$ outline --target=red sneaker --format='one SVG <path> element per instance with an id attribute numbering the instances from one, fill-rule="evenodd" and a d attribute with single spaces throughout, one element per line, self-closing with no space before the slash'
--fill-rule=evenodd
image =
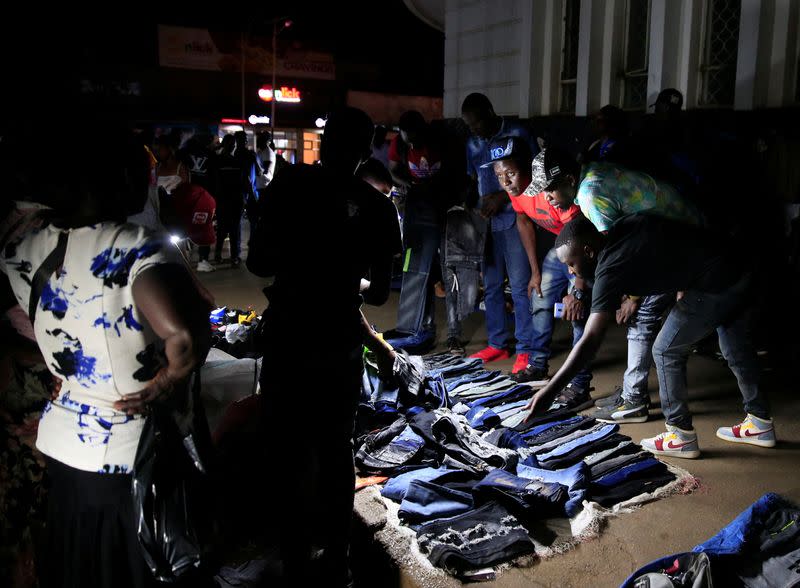
<path id="1" fill-rule="evenodd" d="M 529 353 L 518 353 L 512 369 L 512 373 L 516 373 L 524 370 L 528 366 L 529 360 Z"/>
<path id="2" fill-rule="evenodd" d="M 495 361 L 508 359 L 511 356 L 507 350 L 494 348 L 488 345 L 486 348 L 468 357 L 473 358 L 479 358 L 485 363 L 487 363 Z"/>

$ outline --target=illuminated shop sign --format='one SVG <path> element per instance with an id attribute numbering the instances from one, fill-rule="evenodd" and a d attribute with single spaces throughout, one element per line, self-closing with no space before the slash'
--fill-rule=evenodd
<path id="1" fill-rule="evenodd" d="M 264 86 L 258 90 L 259 98 L 266 102 L 271 102 L 273 99 L 277 102 L 284 102 L 297 103 L 301 102 L 301 93 L 297 88 L 293 87 L 282 86 L 274 92 L 274 97 L 272 88 L 269 86 Z"/>
<path id="2" fill-rule="evenodd" d="M 249 115 L 248 122 L 252 125 L 262 124 L 266 125 L 270 123 L 270 116 Z"/>

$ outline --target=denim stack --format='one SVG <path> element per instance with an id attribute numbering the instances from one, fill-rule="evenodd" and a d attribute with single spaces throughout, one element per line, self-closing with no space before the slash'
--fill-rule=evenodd
<path id="1" fill-rule="evenodd" d="M 576 517 L 588 500 L 608 507 L 652 491 L 676 480 L 667 467 L 619 432 L 618 425 L 601 423 L 565 410 L 552 410 L 523 424 L 524 408 L 533 392 L 530 386 L 518 384 L 498 372 L 485 370 L 480 361 L 443 354 L 407 359 L 426 372 L 420 379 L 418 368 L 397 370 L 390 383 L 366 374 L 362 407 L 371 417 L 369 431 L 361 437 L 355 463 L 363 474 L 389 476 L 381 495 L 399 505 L 398 519 L 416 532 L 420 550 L 436 565 L 457 575 L 495 564 L 535 551 L 530 533 L 546 519 Z"/>

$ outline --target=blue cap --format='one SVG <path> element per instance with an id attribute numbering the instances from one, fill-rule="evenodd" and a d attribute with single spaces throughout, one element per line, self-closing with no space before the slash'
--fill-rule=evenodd
<path id="1" fill-rule="evenodd" d="M 524 140 L 519 137 L 505 137 L 492 142 L 489 148 L 490 161 L 480 166 L 481 168 L 485 168 L 493 166 L 495 162 L 513 157 L 530 159 L 531 150 L 529 146 Z"/>

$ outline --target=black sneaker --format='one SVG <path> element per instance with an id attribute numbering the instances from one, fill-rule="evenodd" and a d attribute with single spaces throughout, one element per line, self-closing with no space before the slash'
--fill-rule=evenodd
<path id="1" fill-rule="evenodd" d="M 240 258 L 237 258 L 233 259 L 231 264 L 232 266 L 232 268 L 236 268 L 240 267 L 241 263 L 241 259 Z"/>
<path id="2" fill-rule="evenodd" d="M 566 409 L 574 411 L 580 411 L 590 407 L 595 404 L 590 395 L 589 390 L 575 388 L 570 384 L 565 387 L 560 394 L 556 397 L 550 410 L 561 409 Z"/>
<path id="3" fill-rule="evenodd" d="M 461 357 L 465 357 L 466 353 L 466 349 L 462 343 L 458 338 L 454 337 L 448 337 L 446 345 L 447 343 L 448 352 L 453 355 Z"/>
<path id="4" fill-rule="evenodd" d="M 591 416 L 600 422 L 613 423 L 642 423 L 647 421 L 649 416 L 648 408 L 643 401 L 627 401 L 622 396 L 618 396 L 616 404 L 597 409 Z"/>
<path id="5" fill-rule="evenodd" d="M 611 395 L 595 400 L 594 407 L 601 408 L 606 408 L 617 405 L 622 395 L 623 389 L 621 386 L 617 386 Z M 649 394 L 644 400 L 645 407 L 650 409 L 651 403 Z"/>
<path id="6" fill-rule="evenodd" d="M 526 368 L 518 372 L 510 374 L 509 377 L 512 381 L 519 383 L 526 383 L 535 386 L 543 386 L 548 383 L 550 379 L 546 368 L 537 368 L 529 364 Z"/>

